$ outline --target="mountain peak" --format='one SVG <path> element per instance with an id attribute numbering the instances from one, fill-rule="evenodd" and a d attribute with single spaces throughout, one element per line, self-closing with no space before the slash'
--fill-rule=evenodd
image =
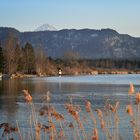
<path id="1" fill-rule="evenodd" d="M 57 29 L 52 25 L 48 24 L 44 24 L 40 26 L 36 29 L 34 30 L 37 31 L 56 31 Z"/>

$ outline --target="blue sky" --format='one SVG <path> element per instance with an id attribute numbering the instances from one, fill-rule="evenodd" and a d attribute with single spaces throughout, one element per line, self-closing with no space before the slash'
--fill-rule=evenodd
<path id="1" fill-rule="evenodd" d="M 116 30 L 120 33 L 127 33 L 133 36 L 140 36 L 140 0 L 0 0 L 0 26 L 14 27 L 21 31 L 31 31 L 35 29 L 39 26 L 43 24 L 48 23 L 54 25 L 57 29 L 70 28 L 74 28 L 78 29 L 85 28 L 97 29 L 106 28 L 111 28 Z"/>

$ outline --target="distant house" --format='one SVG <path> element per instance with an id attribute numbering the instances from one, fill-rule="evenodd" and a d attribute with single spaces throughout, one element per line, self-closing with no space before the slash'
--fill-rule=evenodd
<path id="1" fill-rule="evenodd" d="M 62 71 L 61 68 L 58 68 L 58 75 L 61 76 L 62 75 Z"/>
<path id="2" fill-rule="evenodd" d="M 2 73 L 0 73 L 0 80 L 2 80 Z"/>

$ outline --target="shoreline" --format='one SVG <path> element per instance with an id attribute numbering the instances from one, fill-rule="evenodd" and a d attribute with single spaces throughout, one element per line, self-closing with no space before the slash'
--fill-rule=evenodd
<path id="1" fill-rule="evenodd" d="M 119 75 L 134 74 L 140 74 L 140 71 L 138 70 L 94 70 L 92 71 L 88 73 L 89 72 L 81 73 L 76 72 L 74 73 L 62 73 L 61 75 L 57 74 L 51 74 L 47 75 L 47 74 L 42 75 L 34 74 L 18 74 L 20 73 L 14 74 L 9 75 L 7 74 L 2 74 L 2 78 L 0 79 L 17 79 L 28 78 L 43 77 L 58 76 L 73 76 L 88 75 Z"/>

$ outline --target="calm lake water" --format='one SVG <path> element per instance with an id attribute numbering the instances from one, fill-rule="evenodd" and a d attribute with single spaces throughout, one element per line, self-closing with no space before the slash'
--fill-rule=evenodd
<path id="1" fill-rule="evenodd" d="M 22 90 L 24 89 L 28 89 L 33 98 L 36 109 L 37 111 L 43 105 L 42 100 L 43 95 L 45 95 L 49 90 L 51 94 L 51 99 L 50 103 L 55 106 L 58 111 L 62 113 L 66 117 L 69 122 L 71 119 L 64 108 L 64 104 L 71 101 L 75 104 L 80 105 L 84 113 L 85 109 L 85 100 L 91 101 L 93 109 L 98 108 L 103 108 L 107 99 L 112 104 L 119 100 L 120 102 L 119 112 L 120 122 L 119 127 L 121 131 L 120 134 L 125 137 L 127 135 L 127 140 L 132 139 L 132 137 L 127 134 L 130 134 L 129 117 L 126 117 L 125 108 L 129 102 L 128 98 L 128 94 L 129 84 L 132 82 L 134 85 L 137 92 L 140 91 L 140 75 L 130 74 L 132 75 L 108 75 L 86 76 L 70 76 L 54 77 L 36 78 L 22 79 L 4 80 L 0 81 L 0 123 L 7 122 L 14 124 L 18 122 L 20 128 L 27 128 L 27 122 L 30 111 L 24 101 Z M 92 131 L 92 125 L 89 121 L 89 125 L 85 126 L 87 131 Z M 39 121 L 45 121 L 45 119 L 40 119 Z"/>

